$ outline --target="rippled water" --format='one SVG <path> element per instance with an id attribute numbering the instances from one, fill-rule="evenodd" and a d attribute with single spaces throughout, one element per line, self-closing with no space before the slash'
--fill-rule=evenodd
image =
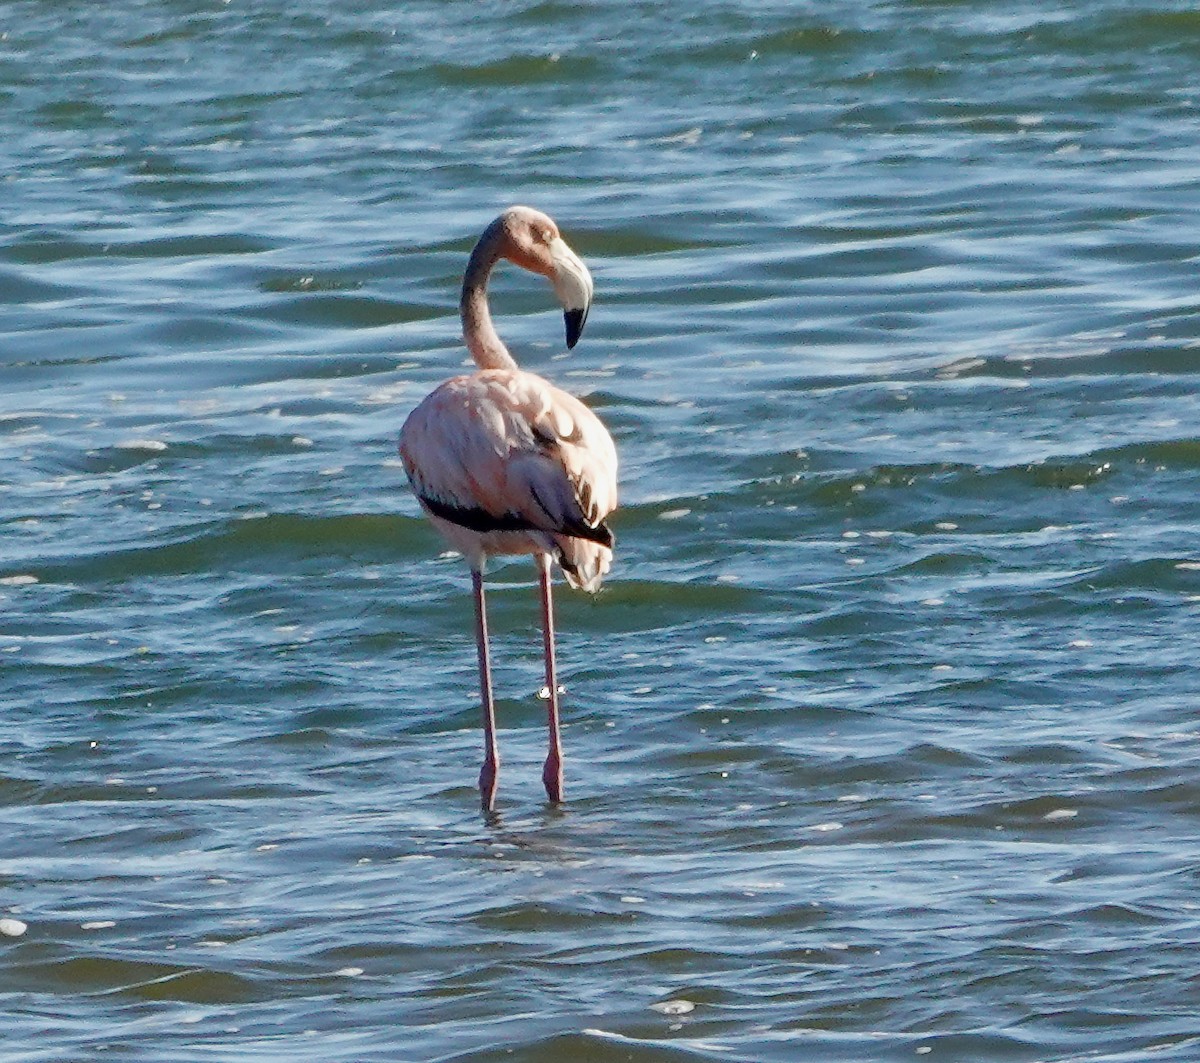
<path id="1" fill-rule="evenodd" d="M 1194 950 L 1200 942 L 1195 646 L 1200 635 L 1197 238 L 1200 16 L 1184 2 L 868 3 L 501 4 L 27 3 L 0 7 L 3 182 L 0 377 L 0 916 L 3 1060 L 217 1060 L 1195 1060 L 1200 1054 Z M 483 224 L 512 201 L 549 210 L 595 273 L 598 300 L 581 346 L 564 357 L 559 316 L 545 286 L 510 269 L 492 287 L 501 330 L 525 364 L 585 397 L 612 428 L 623 460 L 618 565 L 600 598 L 559 594 L 568 802 L 560 812 L 543 804 L 541 673 L 531 566 L 500 567 L 492 591 L 503 763 L 498 823 L 481 820 L 474 783 L 481 753 L 467 573 L 421 519 L 393 453 L 399 424 L 424 393 L 463 364 L 455 301 L 466 254 Z"/>

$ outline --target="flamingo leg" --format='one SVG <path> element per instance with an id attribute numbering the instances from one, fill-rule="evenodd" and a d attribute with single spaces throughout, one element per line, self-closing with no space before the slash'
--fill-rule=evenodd
<path id="1" fill-rule="evenodd" d="M 537 556 L 539 568 L 546 681 L 548 696 L 548 753 L 543 770 L 543 781 L 549 800 L 555 803 L 561 803 L 563 799 L 563 775 L 559 717 L 558 687 L 556 663 L 550 559 L 545 553 Z"/>
<path id="2" fill-rule="evenodd" d="M 479 778 L 479 785 L 482 809 L 486 812 L 491 812 L 494 806 L 497 784 L 499 760 L 495 729 L 495 714 L 492 687 L 485 594 L 482 571 L 472 569 L 472 575 L 476 620 L 476 631 L 485 745 L 485 756 Z"/>

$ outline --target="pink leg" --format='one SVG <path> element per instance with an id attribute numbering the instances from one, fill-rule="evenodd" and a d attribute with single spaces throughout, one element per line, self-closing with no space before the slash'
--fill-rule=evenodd
<path id="1" fill-rule="evenodd" d="M 548 555 L 542 554 L 537 558 L 539 566 L 546 681 L 549 696 L 548 713 L 549 748 L 543 771 L 543 781 L 549 800 L 560 804 L 563 799 L 563 775 L 559 720 L 558 686 L 556 665 L 550 560 Z"/>
<path id="2" fill-rule="evenodd" d="M 476 617 L 476 630 L 485 745 L 485 756 L 479 778 L 482 809 L 490 813 L 494 808 L 499 762 L 495 730 L 495 715 L 493 698 L 483 575 L 480 571 L 472 570 L 472 578 Z"/>

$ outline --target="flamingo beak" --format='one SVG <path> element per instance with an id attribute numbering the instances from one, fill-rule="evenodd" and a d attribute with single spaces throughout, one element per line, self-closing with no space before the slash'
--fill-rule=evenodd
<path id="1" fill-rule="evenodd" d="M 564 316 L 566 331 L 566 344 L 569 350 L 576 345 L 582 333 L 592 301 L 593 291 L 593 282 L 587 267 L 561 238 L 555 238 L 549 247 L 554 268 L 551 278 L 556 295 L 564 309 Z"/>
<path id="2" fill-rule="evenodd" d="M 567 348 L 572 349 L 576 344 L 581 336 L 588 312 L 586 308 L 582 310 L 566 310 L 564 314 Z"/>

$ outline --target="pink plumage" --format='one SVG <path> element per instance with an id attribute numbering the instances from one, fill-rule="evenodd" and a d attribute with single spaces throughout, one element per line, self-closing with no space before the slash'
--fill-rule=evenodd
<path id="1" fill-rule="evenodd" d="M 487 278 L 501 257 L 549 278 L 564 308 L 568 347 L 573 347 L 583 328 L 592 297 L 591 274 L 563 240 L 551 218 L 529 208 L 512 207 L 488 226 L 472 253 L 464 278 L 461 309 L 465 339 L 479 371 L 447 380 L 416 407 L 400 433 L 400 453 L 413 490 L 435 527 L 467 560 L 472 569 L 485 734 L 485 758 L 479 781 L 484 810 L 493 809 L 498 767 L 483 579 L 486 557 L 497 554 L 532 554 L 540 576 L 551 743 L 542 778 L 551 801 L 562 801 L 562 766 L 549 561 L 556 560 L 572 586 L 594 592 L 611 566 L 613 535 L 604 520 L 617 507 L 617 457 L 612 439 L 596 415 L 579 400 L 539 376 L 520 370 L 492 326 L 486 295 Z"/>
<path id="2" fill-rule="evenodd" d="M 596 416 L 578 400 L 535 375 L 517 370 L 483 370 L 444 382 L 412 412 L 401 434 L 401 453 L 414 490 L 437 528 L 478 569 L 490 554 L 549 554 L 558 560 L 572 585 L 594 592 L 611 564 L 611 539 L 602 521 L 616 506 L 616 455 L 612 440 Z"/>

